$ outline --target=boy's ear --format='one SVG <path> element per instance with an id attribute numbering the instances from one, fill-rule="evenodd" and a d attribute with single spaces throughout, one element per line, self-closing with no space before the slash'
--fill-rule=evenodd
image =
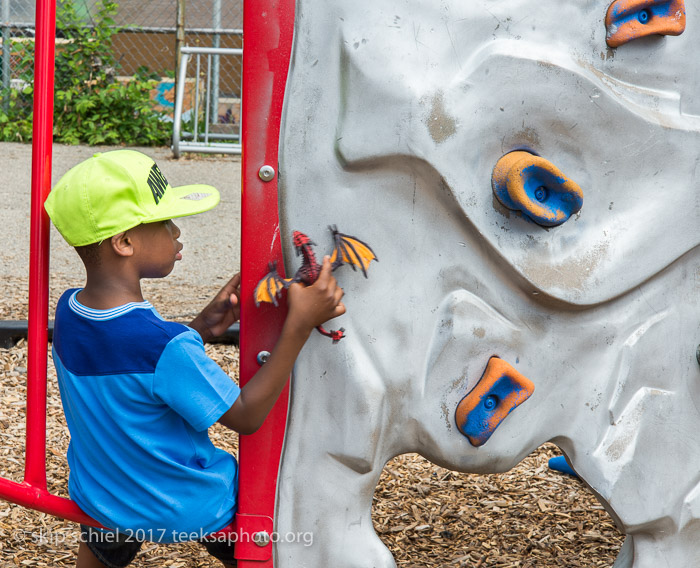
<path id="1" fill-rule="evenodd" d="M 127 232 L 123 232 L 118 234 L 111 237 L 110 242 L 112 248 L 115 253 L 119 256 L 132 256 L 134 252 L 133 244 Z"/>

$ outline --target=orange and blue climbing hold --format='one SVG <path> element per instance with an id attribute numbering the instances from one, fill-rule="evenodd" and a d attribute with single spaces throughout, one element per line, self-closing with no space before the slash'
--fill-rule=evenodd
<path id="1" fill-rule="evenodd" d="M 686 24 L 686 16 L 684 0 L 617 0 L 609 6 L 605 19 L 606 31 L 606 42 L 609 47 L 615 48 L 636 39 L 653 35 L 667 35 L 678 36 L 684 32 Z"/>
<path id="2" fill-rule="evenodd" d="M 583 202 L 583 194 L 581 188 L 549 161 L 526 151 L 514 151 L 505 155 L 497 162 L 492 174 L 492 186 L 495 196 L 506 208 L 519 211 L 539 225 L 550 227 L 562 224 L 581 209 Z"/>
<path id="3" fill-rule="evenodd" d="M 455 415 L 456 423 L 459 430 L 469 441 L 472 445 L 477 447 L 485 444 L 496 429 L 508 415 L 531 396 L 534 391 L 534 384 L 505 361 L 497 357 L 491 357 L 483 374 L 476 386 L 461 400 L 457 407 Z"/>

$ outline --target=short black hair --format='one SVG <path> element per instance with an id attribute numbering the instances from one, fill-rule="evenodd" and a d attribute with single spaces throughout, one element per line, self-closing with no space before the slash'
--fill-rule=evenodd
<path id="1" fill-rule="evenodd" d="M 88 266 L 98 266 L 101 262 L 101 256 L 99 252 L 99 248 L 102 242 L 99 242 L 81 246 L 74 247 L 76 251 L 85 265 Z"/>

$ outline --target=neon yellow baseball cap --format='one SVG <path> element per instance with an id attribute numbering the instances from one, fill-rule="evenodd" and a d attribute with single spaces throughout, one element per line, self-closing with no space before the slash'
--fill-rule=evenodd
<path id="1" fill-rule="evenodd" d="M 217 189 L 208 185 L 189 185 L 172 188 L 153 160 L 141 152 L 130 150 L 118 150 L 96 154 L 72 168 L 60 179 L 45 201 L 44 207 L 61 235 L 71 246 L 81 246 L 99 242 L 143 223 L 148 223 L 197 214 L 212 209 L 219 203 L 220 195 Z"/>

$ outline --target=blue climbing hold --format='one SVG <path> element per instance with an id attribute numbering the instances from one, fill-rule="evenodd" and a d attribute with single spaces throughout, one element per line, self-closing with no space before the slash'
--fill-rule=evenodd
<path id="1" fill-rule="evenodd" d="M 548 463 L 550 469 L 557 471 L 576 477 L 579 477 L 576 473 L 571 467 L 566 460 L 565 456 L 557 456 L 550 459 Z"/>

